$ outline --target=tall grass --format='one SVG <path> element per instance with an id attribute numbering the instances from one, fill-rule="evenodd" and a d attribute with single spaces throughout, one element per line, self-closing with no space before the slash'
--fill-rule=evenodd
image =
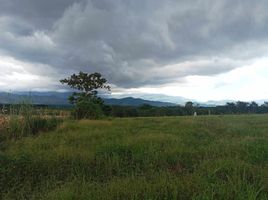
<path id="1" fill-rule="evenodd" d="M 0 199 L 102 199 L 161 199 L 193 199 L 197 200 L 224 199 L 238 200 L 253 199 L 268 199 L 268 115 L 251 116 L 225 116 L 154 118 L 116 119 L 92 121 L 72 121 L 64 122 L 57 130 L 34 137 L 26 137 L 16 141 L 9 142 L 7 148 L 0 153 Z"/>
<path id="2" fill-rule="evenodd" d="M 12 104 L 9 108 L 8 116 L 7 114 L 3 119 L 4 123 L 4 125 L 2 125 L 1 136 L 2 140 L 5 139 L 18 139 L 20 138 L 38 134 L 40 132 L 44 132 L 49 131 L 55 129 L 60 122 L 62 122 L 62 119 L 53 115 L 45 115 L 45 111 L 44 113 L 41 109 L 35 109 L 31 103 L 26 101 L 19 104 L 13 105 Z"/>

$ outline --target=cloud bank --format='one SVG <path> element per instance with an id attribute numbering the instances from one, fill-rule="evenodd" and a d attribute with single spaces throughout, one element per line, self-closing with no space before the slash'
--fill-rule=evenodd
<path id="1" fill-rule="evenodd" d="M 227 0 L 198 0 L 192 1 L 182 0 L 47 0 L 0 0 L 0 64 L 1 73 L 0 86 L 15 79 L 17 71 L 14 66 L 23 70 L 21 78 L 25 89 L 32 83 L 31 79 L 24 78 L 28 75 L 37 79 L 36 88 L 58 89 L 62 86 L 57 86 L 56 81 L 77 71 L 100 72 L 116 87 L 124 88 L 157 87 L 164 84 L 181 83 L 187 81 L 187 77 L 196 76 L 212 77 L 223 74 L 250 64 L 256 60 L 267 56 L 268 30 L 268 2 L 264 0 L 256 2 L 249 0 L 239 0 L 235 1 Z M 7 67 L 7 60 L 12 63 Z"/>

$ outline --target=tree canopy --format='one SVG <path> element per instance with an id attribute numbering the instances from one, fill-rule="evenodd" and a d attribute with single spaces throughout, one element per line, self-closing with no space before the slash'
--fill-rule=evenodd
<path id="1" fill-rule="evenodd" d="M 75 111 L 77 117 L 80 118 L 97 118 L 97 116 L 101 115 L 101 112 L 103 108 L 103 102 L 101 98 L 97 96 L 99 88 L 100 89 L 110 90 L 110 86 L 107 84 L 107 80 L 99 73 L 94 73 L 90 74 L 80 71 L 78 75 L 74 74 L 69 77 L 65 79 L 60 80 L 61 84 L 66 84 L 77 91 L 72 94 L 69 98 L 70 103 L 75 105 L 76 106 Z"/>

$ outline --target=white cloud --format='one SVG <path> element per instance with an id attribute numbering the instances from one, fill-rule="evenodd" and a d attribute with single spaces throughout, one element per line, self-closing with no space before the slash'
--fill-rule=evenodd
<path id="1" fill-rule="evenodd" d="M 58 84 L 54 76 L 52 76 L 53 72 L 56 74 L 54 70 L 50 66 L 34 63 L 29 63 L 14 59 L 15 58 L 4 56 L 0 56 L 0 81 L 1 91 L 10 91 L 8 90 L 17 91 L 27 91 L 32 90 L 47 89 L 54 90 L 58 88 Z M 47 72 L 42 75 L 40 71 Z M 36 71 L 38 73 L 33 73 Z"/>
<path id="2" fill-rule="evenodd" d="M 241 100 L 248 101 L 268 98 L 268 87 L 267 89 L 268 81 L 268 67 L 268 58 L 256 59 L 253 63 L 216 76 L 203 76 L 199 75 L 189 76 L 185 77 L 185 83 L 178 83 L 166 84 L 161 86 L 155 87 L 148 87 L 134 88 L 126 90 L 122 89 L 116 92 L 115 94 L 129 93 L 130 95 L 140 93 L 157 94 L 159 93 L 172 96 L 181 96 L 186 97 L 190 99 L 196 99 L 200 101 L 217 100 Z"/>

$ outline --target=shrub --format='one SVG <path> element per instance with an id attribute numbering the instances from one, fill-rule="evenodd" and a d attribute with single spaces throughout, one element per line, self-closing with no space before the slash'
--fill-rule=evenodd
<path id="1" fill-rule="evenodd" d="M 81 119 L 85 118 L 90 119 L 98 119 L 102 117 L 103 115 L 102 109 L 100 104 L 96 103 L 92 101 L 84 100 L 80 100 L 82 101 L 77 102 L 77 104 L 72 114 L 76 119 Z"/>

